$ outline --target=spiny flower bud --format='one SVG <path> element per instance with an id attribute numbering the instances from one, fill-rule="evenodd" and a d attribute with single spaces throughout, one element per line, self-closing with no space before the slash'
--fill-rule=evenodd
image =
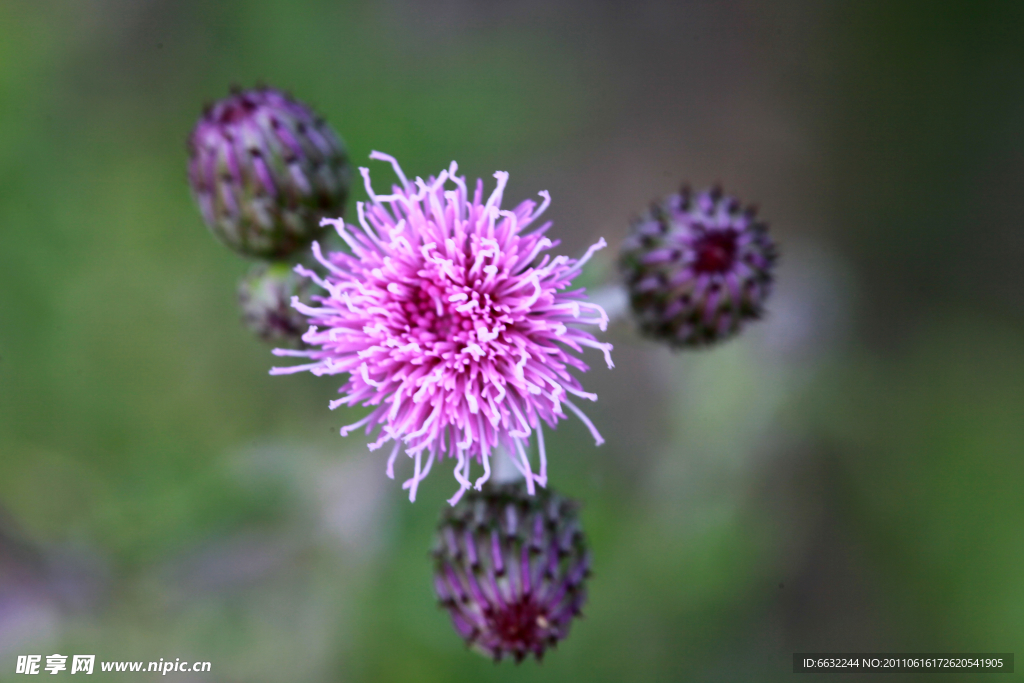
<path id="1" fill-rule="evenodd" d="M 345 147 L 333 130 L 306 106 L 273 88 L 236 91 L 205 110 L 189 138 L 189 182 L 206 224 L 228 246 L 244 255 L 274 258 L 283 257 L 320 236 L 325 229 L 320 225 L 321 218 L 342 216 L 348 194 L 350 173 Z"/>
<path id="2" fill-rule="evenodd" d="M 770 292 L 776 249 L 767 232 L 767 224 L 756 219 L 754 207 L 742 209 L 738 200 L 723 195 L 718 187 L 693 195 L 685 185 L 681 191 L 653 204 L 645 214 L 635 220 L 620 252 L 620 268 L 628 289 L 632 307 L 642 332 L 677 347 L 697 347 L 720 341 L 737 333 L 745 322 L 762 316 L 764 302 Z"/>
<path id="3" fill-rule="evenodd" d="M 309 328 L 308 319 L 291 306 L 292 297 L 296 296 L 309 303 L 312 286 L 309 280 L 296 274 L 288 263 L 261 263 L 254 265 L 239 283 L 238 297 L 245 325 L 260 338 L 269 342 L 301 346 L 301 335 Z"/>
<path id="4" fill-rule="evenodd" d="M 485 485 L 482 491 L 470 490 L 455 507 L 444 510 L 433 552 L 435 560 L 435 589 L 441 605 L 449 611 L 455 628 L 473 649 L 498 661 L 510 655 L 518 662 L 532 653 L 539 661 L 547 649 L 566 637 L 573 617 L 579 615 L 586 598 L 585 579 L 589 576 L 590 556 L 577 516 L 578 503 L 542 488 L 533 496 L 528 495 L 523 484 Z"/>

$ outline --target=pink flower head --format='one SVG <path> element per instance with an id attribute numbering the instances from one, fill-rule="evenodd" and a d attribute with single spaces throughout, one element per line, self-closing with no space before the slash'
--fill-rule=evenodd
<path id="1" fill-rule="evenodd" d="M 295 269 L 327 291 L 312 299 L 320 305 L 313 308 L 293 299 L 292 306 L 308 317 L 312 327 L 302 336 L 309 350 L 275 349 L 274 355 L 308 357 L 308 364 L 271 369 L 271 375 L 308 371 L 316 375 L 349 374 L 339 392 L 345 396 L 330 403 L 330 407 L 361 405 L 374 407 L 367 417 L 341 429 L 342 437 L 365 424 L 367 433 L 381 427 L 370 451 L 394 441 L 386 474 L 393 479 L 395 460 L 402 446 L 414 463 L 414 475 L 403 484 L 412 499 L 435 460 L 447 455 L 456 459 L 454 475 L 461 488 L 449 502 L 454 505 L 471 485 L 470 468 L 474 460 L 484 468 L 474 485 L 478 490 L 491 475 L 490 458 L 500 447 L 523 475 L 530 495 L 536 483 L 545 487 L 547 467 L 541 420 L 554 427 L 566 406 L 582 420 L 600 446 L 604 439 L 568 395 L 596 401 L 569 372 L 570 367 L 585 372 L 589 367 L 570 352 L 589 347 L 601 350 L 610 369 L 612 345 L 600 342 L 578 325 L 596 325 L 604 331 L 609 318 L 600 306 L 586 301 L 584 290 L 565 291 L 592 253 L 607 245 L 602 238 L 579 260 L 544 253 L 559 243 L 544 236 L 551 222 L 525 233 L 550 204 L 550 194 L 541 191 L 542 205 L 526 199 L 511 211 L 500 208 L 508 173 L 496 172 L 497 186 L 485 201 L 482 179 L 477 181 L 472 197 L 454 162 L 436 178 L 408 180 L 393 157 L 374 151 L 369 158 L 390 162 L 400 182 L 389 196 L 373 193 L 367 168 L 361 168 L 370 202 L 357 204 L 360 229 L 333 218 L 322 222 L 333 225 L 352 252 L 323 253 L 315 241 L 312 252 L 326 270 L 324 278 L 300 265 Z M 538 434 L 539 474 L 534 474 L 527 452 L 533 430 Z"/>

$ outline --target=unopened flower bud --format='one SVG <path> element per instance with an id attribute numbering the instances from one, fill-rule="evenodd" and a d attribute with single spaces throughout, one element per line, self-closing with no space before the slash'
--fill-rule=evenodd
<path id="1" fill-rule="evenodd" d="M 470 490 L 455 507 L 444 509 L 433 553 L 435 560 L 435 589 L 442 606 L 449 611 L 456 631 L 475 650 L 498 661 L 509 655 L 518 662 L 531 654 L 540 660 L 548 648 L 567 636 L 572 619 L 579 614 L 586 597 L 585 580 L 589 575 L 590 557 L 577 515 L 578 504 L 547 489 L 540 489 L 531 497 L 522 484 L 485 485 L 482 491 Z"/>
<path id="2" fill-rule="evenodd" d="M 238 298 L 245 325 L 260 338 L 271 343 L 297 346 L 301 345 L 301 336 L 309 328 L 308 319 L 291 306 L 293 295 L 308 302 L 312 287 L 311 282 L 293 272 L 291 265 L 286 263 L 260 263 L 254 265 L 239 283 Z"/>
<path id="3" fill-rule="evenodd" d="M 207 108 L 189 138 L 189 182 L 204 219 L 212 232 L 231 248 L 247 256 L 281 258 L 322 235 L 321 218 L 342 216 L 349 189 L 350 171 L 345 147 L 333 130 L 306 106 L 273 88 L 239 91 Z"/>
<path id="4" fill-rule="evenodd" d="M 646 334 L 676 347 L 696 347 L 715 343 L 736 334 L 745 322 L 760 317 L 771 287 L 776 251 L 767 231 L 767 224 L 757 219 L 755 208 L 743 209 L 738 201 L 715 188 L 694 195 L 685 186 L 680 192 L 667 197 L 633 222 L 630 234 L 623 244 L 620 255 L 620 266 L 640 328 Z"/>

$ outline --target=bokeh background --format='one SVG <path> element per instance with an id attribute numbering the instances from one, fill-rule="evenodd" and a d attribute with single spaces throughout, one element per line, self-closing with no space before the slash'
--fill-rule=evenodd
<path id="1" fill-rule="evenodd" d="M 0 0 L 0 680 L 13 679 L 16 654 L 96 654 L 98 660 L 206 659 L 210 675 L 170 674 L 180 681 L 789 681 L 793 651 L 1024 652 L 1024 228 L 1024 3 L 682 2 L 667 0 L 384 0 L 368 3 L 327 0 Z M 598 449 L 574 418 L 549 436 L 552 483 L 580 500 L 596 567 L 585 617 L 545 662 L 496 665 L 466 650 L 433 600 L 427 552 L 440 507 L 454 489 L 450 461 L 436 468 L 412 505 L 359 435 L 337 436 L 354 415 L 328 412 L 339 378 L 269 377 L 270 351 L 241 327 L 233 290 L 246 265 L 208 234 L 188 193 L 184 141 L 204 102 L 263 79 L 310 103 L 342 134 L 357 165 L 375 148 L 396 155 L 411 175 L 434 174 L 455 158 L 470 177 L 510 171 L 510 202 L 548 188 L 562 253 L 577 255 L 601 235 L 613 245 L 586 275 L 594 286 L 614 279 L 614 252 L 633 213 L 686 180 L 699 187 L 718 181 L 768 218 L 783 254 L 768 317 L 737 340 L 703 353 L 677 354 L 638 337 L 626 317 L 609 329 L 617 367 L 608 372 L 595 351 L 584 385 L 601 397 L 588 411 L 608 440 Z"/>

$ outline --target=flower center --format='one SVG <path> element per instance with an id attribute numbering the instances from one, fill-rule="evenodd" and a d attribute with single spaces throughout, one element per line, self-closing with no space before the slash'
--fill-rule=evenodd
<path id="1" fill-rule="evenodd" d="M 520 644 L 527 646 L 536 642 L 540 636 L 538 632 L 539 628 L 547 623 L 541 609 L 530 595 L 524 595 L 518 601 L 510 603 L 503 609 L 489 616 L 489 620 L 494 633 L 506 643 L 511 644 Z"/>
<path id="2" fill-rule="evenodd" d="M 722 273 L 731 269 L 734 263 L 737 249 L 737 236 L 734 230 L 717 230 L 705 232 L 694 244 L 696 255 L 692 268 L 699 273 Z"/>
<path id="3" fill-rule="evenodd" d="M 480 334 L 482 330 L 491 331 L 495 325 L 495 316 L 501 316 L 489 294 L 479 292 L 467 287 L 425 282 L 402 304 L 411 335 L 421 342 L 434 343 L 451 342 L 465 344 L 483 341 Z"/>

